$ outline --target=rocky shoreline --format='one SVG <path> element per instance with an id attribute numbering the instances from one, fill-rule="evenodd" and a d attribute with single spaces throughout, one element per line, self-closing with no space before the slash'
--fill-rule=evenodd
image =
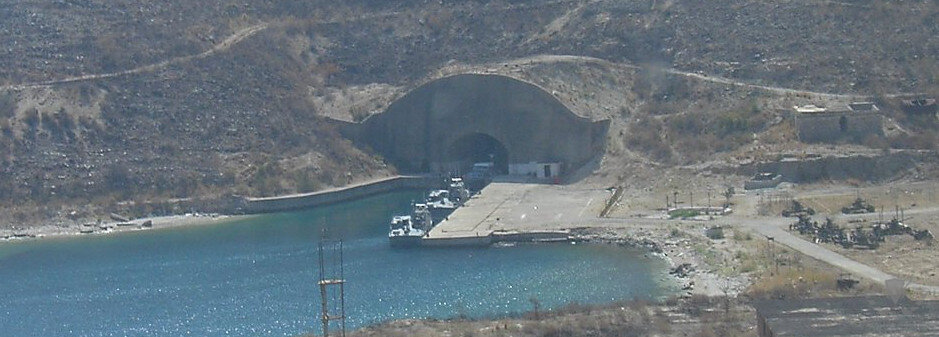
<path id="1" fill-rule="evenodd" d="M 664 228 L 625 228 L 596 227 L 570 229 L 571 241 L 596 244 L 605 244 L 640 249 L 667 262 L 672 282 L 680 292 L 681 298 L 697 295 L 713 296 L 732 295 L 742 292 L 749 284 L 749 280 L 744 275 L 729 279 L 715 273 L 716 266 L 709 266 L 704 255 L 694 249 L 694 240 L 707 240 L 705 236 L 676 237 Z M 86 224 L 73 223 L 68 225 L 48 224 L 25 228 L 0 229 L 0 243 L 49 238 L 66 238 L 101 235 L 139 231 L 215 224 L 244 219 L 244 215 L 234 216 L 230 215 L 187 213 L 188 214 L 132 219 L 115 219 Z"/>
<path id="2" fill-rule="evenodd" d="M 237 216 L 213 214 L 187 213 L 188 214 L 141 218 L 132 220 L 124 219 L 83 224 L 74 223 L 65 225 L 47 224 L 24 228 L 0 229 L 0 243 L 27 240 L 32 240 L 48 238 L 62 238 L 103 235 L 138 231 L 208 225 L 233 221 L 245 218 L 247 216 Z"/>
<path id="3" fill-rule="evenodd" d="M 578 228 L 571 231 L 573 241 L 614 245 L 645 250 L 650 254 L 664 259 L 669 264 L 669 272 L 680 291 L 680 297 L 689 297 L 697 295 L 712 296 L 736 295 L 744 291 L 751 281 L 745 276 L 740 276 L 733 278 L 727 278 L 717 274 L 715 270 L 717 266 L 709 266 L 704 255 L 694 249 L 692 242 L 693 238 L 674 238 L 664 229 Z"/>

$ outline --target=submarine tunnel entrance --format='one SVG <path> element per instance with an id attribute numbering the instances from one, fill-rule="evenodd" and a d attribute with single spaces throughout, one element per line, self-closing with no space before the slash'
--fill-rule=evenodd
<path id="1" fill-rule="evenodd" d="M 477 132 L 462 136 L 451 143 L 447 152 L 448 162 L 454 163 L 458 163 L 459 169 L 463 172 L 469 171 L 474 163 L 485 162 L 493 162 L 493 174 L 507 174 L 509 154 L 505 145 L 495 138 L 487 134 Z"/>

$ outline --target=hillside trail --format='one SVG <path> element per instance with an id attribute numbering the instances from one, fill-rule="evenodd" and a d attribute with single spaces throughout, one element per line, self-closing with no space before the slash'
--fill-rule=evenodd
<path id="1" fill-rule="evenodd" d="M 34 88 L 45 87 L 61 84 L 112 78 L 128 75 L 155 71 L 171 65 L 189 62 L 193 60 L 206 58 L 229 49 L 233 46 L 269 27 L 268 23 L 261 23 L 241 29 L 237 31 L 228 37 L 212 47 L 198 54 L 176 57 L 156 63 L 142 66 L 135 68 L 117 72 L 84 75 L 71 77 L 55 80 L 0 86 L 0 90 L 17 91 Z"/>
<path id="2" fill-rule="evenodd" d="M 782 95 L 798 95 L 824 99 L 862 100 L 871 99 L 870 95 L 843 94 L 819 92 L 774 86 L 754 84 L 719 76 L 707 75 L 702 72 L 685 71 L 672 68 L 662 68 L 614 62 L 594 57 L 573 55 L 536 55 L 498 63 L 503 64 L 544 63 L 593 63 L 608 67 L 630 69 L 657 69 L 666 73 L 718 84 L 749 88 Z M 177 57 L 155 63 L 117 72 L 92 74 L 45 81 L 6 85 L 0 86 L 0 91 L 16 91 L 84 81 L 97 80 L 156 71 L 168 66 L 205 58 L 227 50 L 273 25 L 269 23 L 263 22 L 239 30 L 209 49 L 198 54 Z M 560 31 L 570 20 L 571 16 L 583 10 L 585 5 L 603 1 L 595 0 L 559 0 L 536 5 L 516 4 L 487 8 L 486 11 L 494 11 L 515 10 L 569 3 L 579 3 L 580 5 L 566 12 L 550 24 L 542 34 L 531 38 L 523 44 L 529 43 L 539 37 Z M 315 24 L 331 24 L 373 20 L 399 16 L 402 12 L 393 11 L 345 17 L 340 16 L 329 20 L 315 20 Z M 887 98 L 907 97 L 916 94 L 904 93 L 886 95 Z M 287 24 L 277 23 L 281 26 Z"/>
<path id="3" fill-rule="evenodd" d="M 774 86 L 755 84 L 719 76 L 709 75 L 699 72 L 685 71 L 672 68 L 661 68 L 650 66 L 643 66 L 626 63 L 619 63 L 593 57 L 573 55 L 558 55 L 546 54 L 520 58 L 498 63 L 513 65 L 562 63 L 578 63 L 599 65 L 604 67 L 639 70 L 659 70 L 668 74 L 719 84 L 754 89 L 780 95 L 793 95 L 808 96 L 820 99 L 861 100 L 871 99 L 871 95 L 828 93 Z M 895 98 L 911 96 L 917 94 L 905 93 L 886 94 L 886 98 Z"/>
<path id="4" fill-rule="evenodd" d="M 179 64 L 206 58 L 227 50 L 262 31 L 275 25 L 279 26 L 290 25 L 283 23 L 272 24 L 265 21 L 236 31 L 231 35 L 210 48 L 198 54 L 176 57 L 159 62 L 126 70 L 115 72 L 82 75 L 52 80 L 14 84 L 0 85 L 0 91 L 20 91 L 28 89 L 47 87 L 56 85 L 113 78 L 129 75 L 156 71 L 171 65 Z M 399 16 L 403 13 L 396 11 L 368 14 L 353 16 L 341 16 L 326 20 L 315 20 L 315 24 L 333 24 L 366 21 Z M 487 11 L 514 10 L 547 6 L 571 2 L 571 0 L 560 0 L 536 5 L 518 4 L 512 4 L 500 7 L 489 8 Z"/>

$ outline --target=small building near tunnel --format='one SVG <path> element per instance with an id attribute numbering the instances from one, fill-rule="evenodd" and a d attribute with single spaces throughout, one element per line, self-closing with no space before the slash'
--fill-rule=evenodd
<path id="1" fill-rule="evenodd" d="M 543 163 L 533 162 L 531 163 L 527 163 L 509 164 L 508 171 L 509 175 L 522 176 L 528 176 L 541 179 L 547 179 L 559 177 L 561 174 L 560 163 Z"/>
<path id="2" fill-rule="evenodd" d="M 432 172 L 457 174 L 466 173 L 474 162 L 493 162 L 495 174 L 519 173 L 526 175 L 557 177 L 571 172 L 603 154 L 609 120 L 595 121 L 575 114 L 549 93 L 537 86 L 514 78 L 498 75 L 462 74 L 435 80 L 418 87 L 390 105 L 383 113 L 374 115 L 364 121 L 355 132 L 354 139 L 370 147 L 403 172 L 411 173 Z"/>

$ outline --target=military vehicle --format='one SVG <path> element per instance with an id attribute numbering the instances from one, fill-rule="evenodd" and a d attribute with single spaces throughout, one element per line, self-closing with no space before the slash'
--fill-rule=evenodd
<path id="1" fill-rule="evenodd" d="M 803 206 L 802 203 L 796 200 L 792 200 L 790 207 L 782 211 L 782 216 L 787 217 L 799 217 L 803 215 L 807 215 L 810 216 L 815 214 L 815 210 L 812 208 Z"/>
<path id="2" fill-rule="evenodd" d="M 857 197 L 851 205 L 842 208 L 842 214 L 858 214 L 871 213 L 875 212 L 875 207 L 862 198 Z"/>

